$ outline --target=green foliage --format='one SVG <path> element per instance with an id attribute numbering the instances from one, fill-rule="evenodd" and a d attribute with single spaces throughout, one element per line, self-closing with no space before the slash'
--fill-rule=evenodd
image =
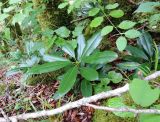
<path id="1" fill-rule="evenodd" d="M 142 106 L 143 107 L 147 107 L 151 105 L 157 100 L 158 100 L 160 93 L 159 89 L 158 88 L 152 89 L 151 90 L 151 86 L 147 83 L 149 82 L 142 80 L 138 79 L 134 79 L 130 85 L 129 87 L 129 91 L 131 95 L 131 96 L 135 103 Z"/>

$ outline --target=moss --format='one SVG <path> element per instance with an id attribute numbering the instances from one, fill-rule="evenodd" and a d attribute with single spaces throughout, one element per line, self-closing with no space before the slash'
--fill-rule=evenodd
<path id="1" fill-rule="evenodd" d="M 0 83 L 0 95 L 4 95 L 6 88 L 7 87 L 6 84 L 2 83 Z"/>
<path id="2" fill-rule="evenodd" d="M 102 110 L 95 110 L 93 117 L 93 122 L 137 122 L 137 119 L 135 118 L 122 118 L 115 115 L 111 112 L 107 112 Z M 126 95 L 125 93 L 122 97 L 124 98 L 124 103 L 127 105 L 132 105 L 133 102 L 128 93 Z M 107 100 L 103 101 L 102 105 L 105 106 L 107 102 Z"/>

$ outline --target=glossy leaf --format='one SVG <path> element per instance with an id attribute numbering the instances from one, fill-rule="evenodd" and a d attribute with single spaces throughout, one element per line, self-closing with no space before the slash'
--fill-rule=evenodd
<path id="1" fill-rule="evenodd" d="M 72 57 L 75 58 L 75 55 L 74 48 L 72 47 L 73 46 L 68 43 L 66 43 L 62 46 L 62 50 L 68 54 Z"/>
<path id="2" fill-rule="evenodd" d="M 126 30 L 131 28 L 135 26 L 136 23 L 129 20 L 125 20 L 121 22 L 118 26 L 121 30 L 122 29 Z"/>
<path id="3" fill-rule="evenodd" d="M 131 39 L 133 39 L 141 36 L 141 33 L 138 31 L 134 29 L 130 29 L 132 30 L 129 30 L 125 32 L 125 36 Z"/>
<path id="4" fill-rule="evenodd" d="M 97 64 L 102 64 L 111 62 L 117 59 L 118 57 L 118 56 L 115 52 L 109 51 L 106 51 L 102 52 L 97 52 L 89 56 L 85 57 L 84 57 L 82 61 L 86 62 L 84 63 Z"/>
<path id="5" fill-rule="evenodd" d="M 126 47 L 127 45 L 127 41 L 125 37 L 121 36 L 116 40 L 116 45 L 119 51 L 123 51 Z"/>
<path id="6" fill-rule="evenodd" d="M 108 14 L 112 17 L 115 18 L 119 18 L 123 16 L 124 14 L 124 12 L 123 11 L 119 9 L 120 10 L 113 10 Z"/>
<path id="7" fill-rule="evenodd" d="M 85 39 L 83 35 L 79 35 L 77 40 L 78 42 L 78 48 L 77 52 L 78 58 L 77 56 L 78 60 L 80 60 L 81 57 L 85 48 L 86 42 L 85 44 Z"/>
<path id="8" fill-rule="evenodd" d="M 47 62 L 51 62 L 60 61 L 67 61 L 69 60 L 63 57 L 52 55 L 45 54 L 47 55 L 43 55 L 43 60 Z"/>
<path id="9" fill-rule="evenodd" d="M 50 72 L 58 70 L 70 64 L 72 64 L 68 61 L 57 61 L 55 62 L 51 62 L 40 65 L 33 66 L 33 67 L 29 69 L 27 73 L 30 74 L 38 74 Z"/>
<path id="10" fill-rule="evenodd" d="M 159 98 L 160 92 L 158 88 L 152 89 L 151 90 L 151 86 L 148 83 L 147 81 L 138 79 L 135 79 L 130 83 L 129 88 L 129 92 L 131 96 L 135 103 L 142 106 L 143 107 L 147 107 L 151 105 Z"/>
<path id="11" fill-rule="evenodd" d="M 84 67 L 80 68 L 80 73 L 86 80 L 91 81 L 98 80 L 99 78 L 98 73 L 95 69 L 87 67 Z"/>
<path id="12" fill-rule="evenodd" d="M 101 36 L 104 36 L 112 32 L 113 30 L 113 26 L 108 26 L 104 27 L 101 31 Z"/>
<path id="13" fill-rule="evenodd" d="M 100 33 L 101 32 L 98 32 L 96 33 L 88 40 L 83 53 L 83 58 L 85 56 L 89 56 L 98 46 L 100 43 L 102 39 L 102 37 Z"/>
<path id="14" fill-rule="evenodd" d="M 148 60 L 148 59 L 147 55 L 143 52 L 144 51 L 136 47 L 134 47 L 130 45 L 128 45 L 126 49 L 126 50 L 130 52 L 131 54 L 132 55 L 139 58 L 144 58 L 142 59 Z"/>
<path id="15" fill-rule="evenodd" d="M 145 51 L 151 58 L 153 55 L 154 50 L 153 47 L 153 41 L 151 36 L 148 32 L 142 31 L 142 34 L 137 40 L 138 45 L 145 50 Z"/>
<path id="16" fill-rule="evenodd" d="M 82 80 L 81 85 L 81 90 L 82 94 L 84 97 L 88 97 L 92 95 L 92 83 L 91 85 L 90 81 L 84 80 Z"/>
<path id="17" fill-rule="evenodd" d="M 160 2 L 142 2 L 138 8 L 135 12 L 137 13 L 144 12 L 148 12 L 146 13 L 151 12 L 155 12 L 159 10 L 156 10 L 156 6 L 160 6 Z"/>
<path id="18" fill-rule="evenodd" d="M 57 92 L 55 93 L 53 97 L 54 99 L 58 99 L 62 97 L 73 88 L 74 84 L 75 83 L 78 71 L 78 67 L 76 66 L 72 68 L 67 71 L 62 80 L 61 82 L 60 80 L 60 85 Z"/>
<path id="19" fill-rule="evenodd" d="M 97 17 L 93 19 L 90 24 L 90 27 L 96 27 L 100 26 L 104 19 L 102 18 L 104 17 Z"/>

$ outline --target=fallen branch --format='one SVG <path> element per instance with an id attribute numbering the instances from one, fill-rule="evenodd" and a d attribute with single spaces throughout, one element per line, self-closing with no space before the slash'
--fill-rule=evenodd
<path id="1" fill-rule="evenodd" d="M 99 100 L 115 96 L 118 96 L 128 91 L 129 91 L 129 84 L 126 84 L 125 86 L 118 88 L 114 90 L 109 91 L 100 93 L 92 96 L 91 97 L 83 98 L 74 102 L 66 103 L 68 104 L 64 105 L 61 107 L 51 110 L 45 110 L 37 112 L 31 113 L 22 114 L 15 116 L 9 117 L 9 119 L 13 122 L 17 122 L 19 120 L 23 120 L 32 119 L 40 117 L 51 116 L 61 113 L 63 113 L 63 112 L 71 109 L 76 108 L 83 106 L 86 106 L 87 104 L 88 103 L 95 102 Z M 160 76 L 160 71 L 158 71 L 145 78 L 143 79 L 146 80 L 151 80 L 156 78 Z M 5 118 L 0 118 L 0 122 L 7 122 Z M 129 111 L 132 112 L 136 113 L 138 110 L 132 109 Z M 160 110 L 156 110 L 156 111 L 158 115 Z M 144 109 L 143 111 L 141 110 L 140 112 L 140 109 L 139 112 L 144 113 Z M 153 111 L 153 109 L 151 109 L 150 113 L 154 112 Z M 113 108 L 111 109 L 117 111 L 117 109 Z M 147 111 L 148 112 L 149 112 L 148 108 Z M 122 110 L 121 108 L 119 111 Z M 125 109 L 126 111 L 126 108 Z M 155 113 L 155 110 L 154 111 Z"/>
<path id="2" fill-rule="evenodd" d="M 131 112 L 135 114 L 143 113 L 148 114 L 160 114 L 160 110 L 156 109 L 134 109 L 126 107 L 120 108 L 114 108 L 103 106 L 99 106 L 91 104 L 86 104 L 86 106 L 91 107 L 95 109 L 102 110 L 104 110 L 112 112 Z"/>
<path id="3" fill-rule="evenodd" d="M 77 108 L 86 104 L 87 103 L 95 102 L 101 99 L 104 99 L 109 97 L 118 96 L 122 94 L 123 93 L 127 92 L 129 89 L 129 84 L 126 84 L 126 85 L 120 88 L 118 88 L 114 90 L 109 91 L 100 93 L 96 95 L 89 97 L 80 99 L 80 100 L 73 102 L 68 103 L 65 105 L 64 105 L 61 107 L 51 110 L 47 110 L 31 113 L 22 114 L 15 116 L 9 117 L 9 119 L 13 122 L 18 122 L 14 120 L 24 120 L 36 118 L 44 116 L 52 116 L 57 114 L 62 113 L 65 111 L 75 108 Z M 0 118 L 0 122 L 5 122 L 7 121 L 3 118 Z"/>

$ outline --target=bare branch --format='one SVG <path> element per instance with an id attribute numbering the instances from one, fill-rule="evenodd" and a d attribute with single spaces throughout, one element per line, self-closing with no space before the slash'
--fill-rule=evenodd
<path id="1" fill-rule="evenodd" d="M 99 106 L 91 104 L 88 104 L 87 102 L 86 106 L 91 107 L 95 109 L 104 110 L 112 112 L 131 112 L 137 114 L 141 113 L 150 114 L 160 114 L 160 110 L 156 109 L 134 109 L 126 107 L 120 108 L 114 108 L 103 106 Z"/>
<path id="2" fill-rule="evenodd" d="M 158 71 L 150 75 L 143 79 L 148 81 L 151 80 L 152 80 L 160 76 L 160 71 Z"/>

